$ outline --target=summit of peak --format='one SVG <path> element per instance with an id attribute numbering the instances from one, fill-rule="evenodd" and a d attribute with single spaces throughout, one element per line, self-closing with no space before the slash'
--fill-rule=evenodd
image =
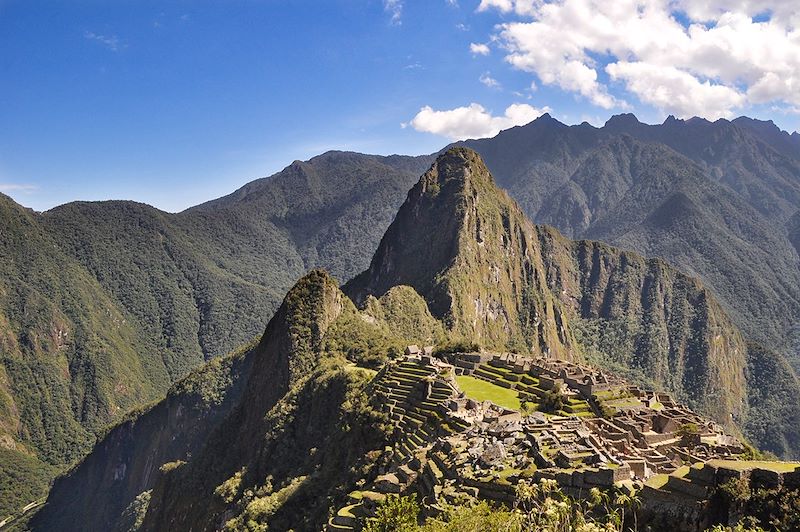
<path id="1" fill-rule="evenodd" d="M 635 115 L 631 113 L 624 113 L 615 115 L 609 118 L 605 124 L 605 127 L 624 126 L 639 125 L 641 123 Z"/>

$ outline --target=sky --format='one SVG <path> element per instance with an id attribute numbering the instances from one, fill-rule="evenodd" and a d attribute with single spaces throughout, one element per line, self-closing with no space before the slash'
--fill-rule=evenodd
<path id="1" fill-rule="evenodd" d="M 331 149 L 381 154 L 431 154 L 452 140 L 492 136 L 502 129 L 529 122 L 545 112 L 570 125 L 587 121 L 599 127 L 612 115 L 630 111 L 645 123 L 661 123 L 670 113 L 680 118 L 700 116 L 713 120 L 744 115 L 771 121 L 788 132 L 800 129 L 800 6 L 797 0 L 765 2 L 758 0 L 252 0 L 150 2 L 145 0 L 0 0 L 0 191 L 39 212 L 73 200 L 131 199 L 172 212 L 227 194 L 251 180 L 273 174 L 297 159 L 304 160 Z"/>

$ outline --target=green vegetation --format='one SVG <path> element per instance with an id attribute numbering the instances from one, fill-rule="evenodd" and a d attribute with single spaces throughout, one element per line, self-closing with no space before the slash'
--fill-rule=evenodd
<path id="1" fill-rule="evenodd" d="M 290 291 L 261 341 L 246 357 L 252 359 L 250 373 L 234 410 L 204 437 L 204 444 L 178 468 L 164 470 L 153 488 L 144 526 L 157 529 L 176 526 L 173 515 L 186 516 L 180 527 L 203 529 L 224 517 L 226 529 L 258 531 L 317 528 L 327 517 L 327 509 L 355 489 L 355 481 L 370 473 L 386 442 L 387 417 L 372 407 L 365 389 L 372 377 L 369 371 L 355 370 L 339 351 L 355 352 L 351 347 L 364 341 L 362 337 L 347 338 L 341 326 L 359 315 L 324 272 L 312 271 Z M 197 372 L 191 385 L 176 387 L 176 397 L 192 397 L 201 402 L 196 390 L 216 389 L 201 383 L 205 380 L 217 381 L 217 370 Z M 222 386 L 225 402 L 234 392 L 235 384 Z M 380 330 L 382 325 L 362 320 L 366 327 Z"/>
<path id="2" fill-rule="evenodd" d="M 208 359 L 225 354 L 263 332 L 265 324 L 292 283 L 313 265 L 322 265 L 344 279 L 363 269 L 407 190 L 428 163 L 428 158 L 381 157 L 330 152 L 307 163 L 297 163 L 271 178 L 254 182 L 231 196 L 173 215 L 135 202 L 75 202 L 41 214 L 25 209 L 0 194 L 0 437 L 11 437 L 48 463 L 61 469 L 85 455 L 106 424 L 118 422 L 125 413 L 162 397 L 169 386 Z"/>
<path id="3" fill-rule="evenodd" d="M 190 368 L 261 327 L 277 300 L 272 290 L 305 265 L 328 259 L 346 272 L 362 266 L 350 262 L 369 238 L 332 250 L 328 230 L 352 238 L 351 227 L 329 229 L 350 216 L 379 225 L 368 209 L 349 211 L 353 199 L 320 185 L 321 175 L 313 164 L 296 163 L 279 178 L 249 186 L 235 195 L 172 217 L 134 204 L 76 204 L 42 216 L 9 211 L 27 227 L 3 241 L 3 250 L 28 249 L 13 239 L 33 241 L 33 259 L 21 266 L 0 261 L 11 282 L 0 275 L 0 344 L 3 348 L 3 370 L 0 374 L 0 428 L 55 464 L 76 458 L 107 422 L 120 419 L 128 408 L 145 403 L 183 375 L 161 402 L 112 429 L 88 459 L 55 484 L 52 507 L 42 509 L 42 520 L 94 508 L 77 518 L 91 521 L 83 528 L 104 529 L 123 514 L 142 516 L 145 529 L 228 527 L 249 530 L 319 528 L 329 510 L 382 469 L 388 417 L 370 405 L 366 391 L 371 373 L 353 370 L 353 365 L 376 369 L 410 341 L 437 341 L 450 350 L 466 337 L 490 347 L 558 356 L 576 347 L 607 365 L 625 367 L 730 426 L 732 417 L 759 436 L 777 435 L 776 446 L 787 450 L 796 443 L 796 407 L 777 408 L 775 400 L 790 405 L 798 384 L 774 376 L 786 361 L 746 343 L 707 288 L 658 260 L 650 260 L 594 242 L 571 242 L 550 228 L 533 226 L 495 183 L 480 159 L 468 150 L 451 150 L 414 186 L 367 271 L 348 284 L 348 292 L 367 307 L 359 313 L 323 271 L 312 271 L 288 293 L 259 344 L 193 372 Z M 588 502 L 573 501 L 546 484 L 521 486 L 514 515 L 522 515 L 522 529 L 566 530 L 622 527 L 636 501 L 617 493 L 613 502 L 596 492 Z M 519 410 L 519 392 L 465 376 L 458 383 L 470 396 Z M 754 504 L 755 511 L 792 510 L 792 497 L 738 493 L 735 504 Z M 442 527 L 474 518 L 492 528 L 494 508 L 466 509 L 443 516 Z M 745 417 L 749 406 L 752 413 L 773 407 L 787 416 L 771 429 Z M 537 407 L 556 412 L 584 407 L 555 394 L 545 395 Z M 252 248 L 241 246 L 243 236 L 265 239 Z M 343 178 L 354 183 L 365 177 L 354 170 Z M 351 156 L 342 154 L 324 158 L 346 161 Z M 507 371 L 497 382 L 512 385 Z M 400 503 L 387 516 L 405 513 Z M 135 480 L 109 484 L 118 477 Z"/>
<path id="4" fill-rule="evenodd" d="M 800 466 L 799 462 L 758 461 L 722 460 L 710 460 L 709 464 L 719 467 L 723 467 L 738 470 L 747 470 L 755 468 L 759 468 L 782 473 L 790 472 L 795 470 Z"/>
<path id="5" fill-rule="evenodd" d="M 410 343 L 416 343 L 420 345 L 439 345 L 447 342 L 447 335 L 442 324 L 431 315 L 425 299 L 416 292 L 411 286 L 393 286 L 379 299 L 369 297 L 364 307 L 365 314 L 380 322 L 385 323 L 392 333 Z"/>
<path id="6" fill-rule="evenodd" d="M 361 366 L 374 369 L 379 368 L 389 358 L 395 358 L 402 354 L 404 348 L 403 341 L 395 335 L 385 326 L 377 326 L 366 322 L 353 308 L 352 312 L 346 312 L 333 326 L 331 335 L 326 339 L 326 348 L 329 352 L 339 354 Z"/>
<path id="7" fill-rule="evenodd" d="M 462 375 L 455 377 L 459 388 L 469 397 L 478 401 L 482 401 L 489 400 L 500 406 L 515 410 L 520 410 L 521 406 L 517 392 L 471 376 Z"/>
<path id="8" fill-rule="evenodd" d="M 565 401 L 564 397 L 560 390 L 547 390 L 544 394 L 540 401 L 539 408 L 542 412 L 555 413 L 559 411 L 563 408 Z"/>
<path id="9" fill-rule="evenodd" d="M 16 515 L 26 505 L 45 496 L 49 485 L 49 481 L 58 469 L 39 460 L 35 457 L 22 452 L 0 448 L 0 501 L 0 521 L 11 514 Z"/>
<path id="10" fill-rule="evenodd" d="M 609 494 L 593 487 L 586 499 L 572 499 L 561 492 L 554 480 L 544 480 L 539 483 L 520 482 L 516 489 L 516 503 L 512 509 L 502 506 L 492 507 L 486 501 L 444 506 L 444 511 L 441 516 L 425 520 L 421 526 L 416 523 L 422 519 L 419 507 L 413 497 L 390 497 L 380 504 L 376 518 L 369 522 L 365 530 L 369 532 L 401 530 L 405 532 L 462 532 L 466 531 L 487 532 L 620 532 L 627 530 L 626 525 L 636 529 L 635 511 L 639 504 L 638 498 L 621 493 Z"/>
<path id="11" fill-rule="evenodd" d="M 633 377 L 635 382 L 648 381 L 654 389 L 664 390 L 735 432 L 735 419 L 746 424 L 748 412 L 748 349 L 743 337 L 714 297 L 699 281 L 678 272 L 660 259 L 649 259 L 596 242 L 567 240 L 555 230 L 531 224 L 516 204 L 496 186 L 491 174 L 475 152 L 455 147 L 441 154 L 432 168 L 420 178 L 381 242 L 369 269 L 346 284 L 343 290 L 360 304 L 398 284 L 410 285 L 425 298 L 433 315 L 441 319 L 455 338 L 475 338 L 488 349 L 559 356 L 578 351 L 600 366 L 629 368 L 624 375 Z M 787 439 L 796 431 L 785 421 L 776 423 Z"/>
<path id="12" fill-rule="evenodd" d="M 652 257 L 662 257 L 675 267 L 701 279 L 748 338 L 781 353 L 746 353 L 750 415 L 736 420 L 755 444 L 788 459 L 798 454 L 800 407 L 795 399 L 800 393 L 787 359 L 800 370 L 796 324 L 800 311 L 800 271 L 796 263 L 796 249 L 800 249 L 800 215 L 796 214 L 800 193 L 800 166 L 796 150 L 787 158 L 775 142 L 775 131 L 766 132 L 748 118 L 710 123 L 703 121 L 670 122 L 660 127 L 645 126 L 631 117 L 621 117 L 608 126 L 592 133 L 580 126 L 566 127 L 552 119 L 538 121 L 526 128 L 464 143 L 482 155 L 500 184 L 511 192 L 531 219 L 554 226 L 570 238 L 599 240 Z M 632 349 L 608 351 L 601 347 L 599 352 L 647 380 L 656 380 L 659 389 L 667 389 L 679 400 L 693 399 L 701 409 L 703 394 L 683 393 L 680 376 L 671 380 L 660 357 L 627 359 Z M 672 349 L 685 344 L 672 332 L 666 334 L 658 319 L 635 321 L 632 328 L 618 336 L 621 344 L 658 354 L 658 347 Z M 611 311 L 604 319 L 630 318 L 636 311 L 637 301 L 617 291 L 596 290 Z M 677 306 L 662 315 L 671 316 L 668 331 L 691 323 L 690 317 Z M 602 302 L 576 296 L 582 303 L 580 317 L 593 319 Z M 661 302 L 672 294 L 669 284 L 658 281 L 639 285 L 653 287 Z M 600 259 L 594 272 L 601 279 L 613 266 Z M 731 380 L 730 367 L 721 366 L 722 378 Z M 559 142 L 543 143 L 538 139 L 558 137 Z M 691 368 L 704 366 L 700 358 Z M 696 342 L 700 336 L 686 336 Z"/>
<path id="13" fill-rule="evenodd" d="M 415 532 L 418 530 L 417 521 L 417 517 L 420 512 L 419 506 L 413 497 L 388 496 L 378 507 L 375 518 L 368 521 L 364 528 L 364 532 Z"/>
<path id="14" fill-rule="evenodd" d="M 776 489 L 750 489 L 748 479 L 731 479 L 717 489 L 712 499 L 712 503 L 724 515 L 735 515 L 744 517 L 735 530 L 761 530 L 758 526 L 770 530 L 782 531 L 800 529 L 800 490 L 783 487 Z"/>
<path id="15" fill-rule="evenodd" d="M 207 408 L 221 404 L 233 382 L 233 375 L 232 366 L 238 361 L 256 348 L 259 342 L 259 338 L 253 338 L 252 340 L 225 356 L 213 359 L 199 368 L 191 372 L 172 386 L 169 391 L 169 396 L 185 396 L 198 398 L 197 402 Z"/>
<path id="16" fill-rule="evenodd" d="M 570 342 L 561 305 L 544 284 L 533 285 L 534 279 L 522 257 L 534 254 L 534 229 L 511 199 L 497 188 L 491 175 L 476 153 L 462 148 L 452 148 L 439 156 L 432 167 L 412 189 L 377 250 L 370 268 L 347 283 L 343 290 L 360 304 L 365 303 L 370 295 L 381 295 L 395 285 L 409 285 L 425 298 L 433 315 L 443 321 L 454 339 L 473 339 L 487 348 L 523 352 L 540 351 L 546 347 L 555 354 Z M 542 316 L 544 323 L 534 327 L 537 316 Z M 509 254 L 508 247 L 516 247 L 520 251 Z M 504 261 L 509 262 L 508 268 L 496 267 Z"/>
<path id="17" fill-rule="evenodd" d="M 716 525 L 708 530 L 707 532 L 766 532 L 766 530 L 757 525 L 752 524 L 749 520 L 745 520 L 748 522 L 739 522 L 734 526 Z"/>

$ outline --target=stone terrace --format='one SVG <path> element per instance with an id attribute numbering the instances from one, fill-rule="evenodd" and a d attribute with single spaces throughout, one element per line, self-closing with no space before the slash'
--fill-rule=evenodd
<path id="1" fill-rule="evenodd" d="M 343 532 L 359 528 L 360 518 L 371 515 L 377 502 L 383 499 L 385 495 L 404 492 L 424 471 L 424 466 L 418 457 L 421 451 L 423 456 L 438 438 L 452 435 L 471 427 L 463 418 L 448 415 L 451 410 L 448 405 L 458 395 L 451 379 L 453 367 L 415 349 L 401 361 L 387 364 L 374 378 L 371 386 L 372 400 L 389 414 L 394 427 L 393 445 L 389 451 L 392 457 L 390 470 L 376 479 L 370 490 L 358 491 L 350 494 L 350 504 L 340 509 L 328 524 L 327 530 Z"/>

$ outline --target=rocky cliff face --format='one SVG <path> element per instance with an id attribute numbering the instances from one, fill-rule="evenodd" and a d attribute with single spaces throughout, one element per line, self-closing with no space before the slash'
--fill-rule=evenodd
<path id="1" fill-rule="evenodd" d="M 594 241 L 569 241 L 553 229 L 542 227 L 539 231 L 541 247 L 545 256 L 549 285 L 569 307 L 581 351 L 595 362 L 637 376 L 677 395 L 705 414 L 733 429 L 734 420 L 741 427 L 747 415 L 747 347 L 743 337 L 708 290 L 698 281 L 679 272 L 661 260 L 649 259 Z"/>
<path id="2" fill-rule="evenodd" d="M 742 420 L 746 414 L 746 348 L 743 338 L 711 295 L 698 281 L 682 274 L 658 260 L 652 260 L 593 241 L 571 241 L 552 228 L 532 224 L 508 195 L 499 189 L 477 153 L 467 148 L 452 148 L 440 156 L 411 191 L 380 244 L 369 269 L 344 286 L 344 291 L 359 303 L 369 294 L 380 295 L 396 284 L 409 284 L 425 297 L 433 313 L 444 321 L 455 336 L 476 340 L 487 347 L 566 358 L 588 352 L 602 354 L 602 363 L 616 364 L 645 374 L 656 386 L 671 391 L 730 427 L 732 418 Z"/>

